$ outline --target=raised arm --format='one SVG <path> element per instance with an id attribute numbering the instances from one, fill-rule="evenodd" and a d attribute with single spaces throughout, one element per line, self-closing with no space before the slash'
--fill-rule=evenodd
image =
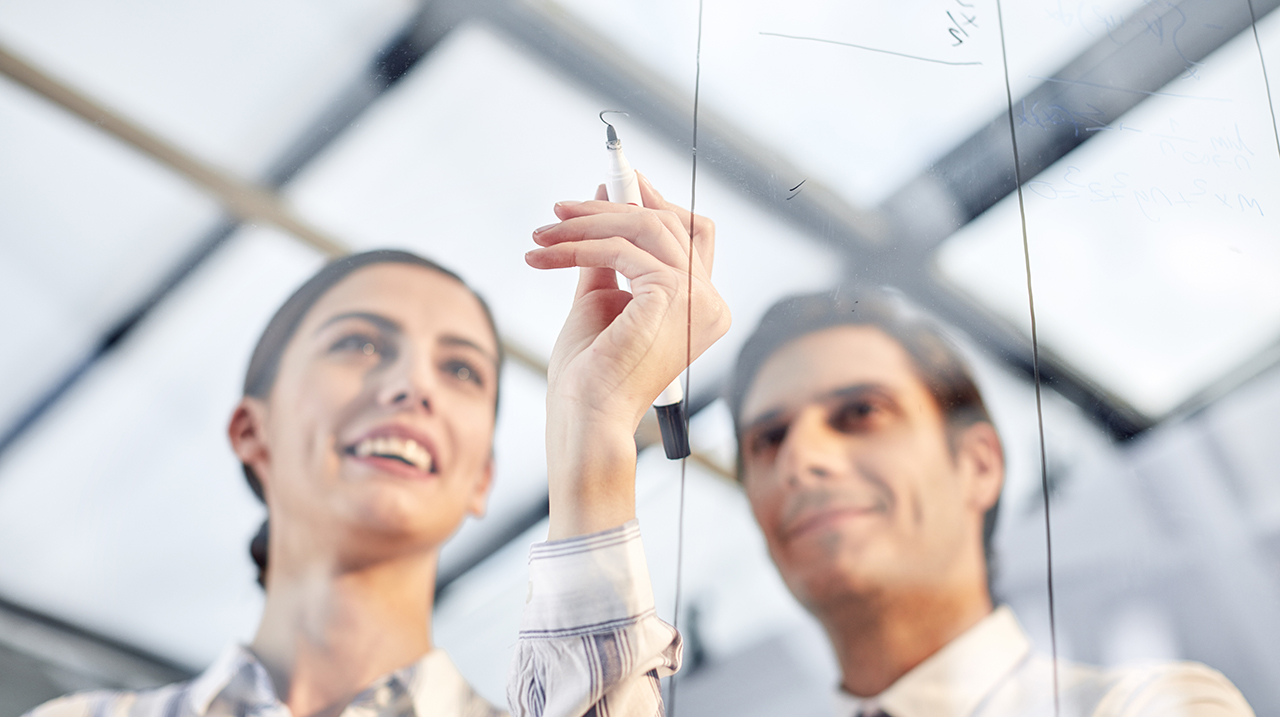
<path id="1" fill-rule="evenodd" d="M 644 208 L 601 201 L 563 202 L 554 206 L 559 222 L 535 231 L 536 248 L 525 259 L 535 269 L 580 268 L 580 277 L 573 305 L 553 352 L 548 377 L 547 442 L 551 540 L 533 547 L 530 558 L 530 589 L 508 695 L 514 715 L 575 717 L 595 709 L 598 714 L 650 716 L 662 713 L 658 679 L 679 669 L 680 637 L 674 629 L 657 618 L 635 515 L 635 432 L 648 406 L 681 371 L 729 329 L 729 309 L 710 282 L 714 245 L 714 224 L 665 201 L 644 177 L 640 179 Z M 618 288 L 615 271 L 630 280 L 631 292 Z"/>

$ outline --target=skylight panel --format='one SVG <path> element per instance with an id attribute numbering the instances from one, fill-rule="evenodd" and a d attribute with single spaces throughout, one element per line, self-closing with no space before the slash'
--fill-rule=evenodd
<path id="1" fill-rule="evenodd" d="M 0 328 L 9 338 L 0 349 L 0 373 L 12 379 L 0 396 L 0 431 L 7 429 L 71 368 L 91 352 L 108 331 L 151 292 L 214 223 L 218 215 L 217 206 L 185 181 L 102 133 L 0 77 L 0 255 Z"/>
<path id="2" fill-rule="evenodd" d="M 1025 185 L 1024 192 L 1039 334 L 1042 345 L 1084 372 L 1092 381 L 1149 417 L 1160 417 L 1203 393 L 1205 398 L 1251 371 L 1248 365 L 1280 340 L 1280 161 L 1257 48 L 1248 30 Z M 947 280 L 1024 332 L 1030 331 L 1017 198 L 1012 195 L 949 239 L 937 254 L 938 268 Z M 1258 25 L 1264 48 L 1280 48 L 1280 18 L 1272 15 Z"/>
<path id="3" fill-rule="evenodd" d="M 0 596 L 197 668 L 210 662 L 230 638 L 250 639 L 261 607 L 261 595 L 247 548 L 264 512 L 248 488 L 226 438 L 227 419 L 239 396 L 250 351 L 274 309 L 321 263 L 318 256 L 291 239 L 263 230 L 248 230 L 230 240 L 116 350 L 104 360 L 0 460 Z"/>
<path id="4" fill-rule="evenodd" d="M 810 0 L 789 3 L 714 0 L 703 4 L 701 58 L 701 107 L 726 119 L 793 163 L 803 176 L 778 179 L 788 187 L 809 176 L 859 206 L 873 206 L 1005 110 L 1006 96 L 995 0 L 953 2 L 857 3 Z M 1118 25 L 1125 15 L 1142 6 L 1140 0 L 1111 0 L 1083 4 L 1036 0 L 1005 4 L 1005 33 L 1010 56 L 1020 58 L 1011 80 L 1015 98 L 1028 91 Z M 697 3 L 563 0 L 571 12 L 626 53 L 687 94 L 692 102 L 698 22 Z"/>
<path id="5" fill-rule="evenodd" d="M 492 303 L 501 332 L 539 357 L 548 358 L 572 299 L 577 274 L 568 271 L 540 272 L 527 267 L 522 256 L 533 247 L 532 229 L 555 220 L 551 206 L 558 200 L 591 197 L 605 173 L 604 127 L 596 115 L 607 106 L 479 24 L 461 27 L 372 108 L 362 121 L 323 154 L 288 187 L 288 195 L 301 214 L 358 247 L 401 246 L 413 248 L 458 271 Z M 812 241 L 756 207 L 713 174 L 700 174 L 696 209 L 717 221 L 716 282 L 734 313 L 734 329 L 694 366 L 693 387 L 714 388 L 759 316 L 779 295 L 834 285 L 840 265 L 831 250 Z M 687 206 L 690 199 L 690 158 L 625 116 L 616 121 L 631 162 L 674 202 Z"/>
<path id="6" fill-rule="evenodd" d="M 0 17 L 0 42 L 63 80 L 208 161 L 243 174 L 257 175 L 307 127 L 349 82 L 355 81 L 416 8 L 411 0 L 341 0 L 319 3 L 296 0 L 263 3 L 245 0 L 211 3 L 177 3 L 153 0 L 123 4 L 76 0 L 8 0 Z"/>

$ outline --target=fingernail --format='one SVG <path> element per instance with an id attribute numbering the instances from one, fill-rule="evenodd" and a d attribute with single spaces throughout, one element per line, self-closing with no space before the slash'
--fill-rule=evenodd
<path id="1" fill-rule="evenodd" d="M 558 223 L 553 223 L 542 226 L 534 230 L 533 234 L 536 235 L 556 226 L 560 223 L 556 222 Z"/>
<path id="2" fill-rule="evenodd" d="M 570 207 L 578 205 L 582 203 L 581 201 L 573 200 L 565 200 L 556 203 L 556 206 Z"/>

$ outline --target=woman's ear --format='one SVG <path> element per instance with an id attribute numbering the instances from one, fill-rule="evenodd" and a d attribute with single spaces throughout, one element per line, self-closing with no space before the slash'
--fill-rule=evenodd
<path id="1" fill-rule="evenodd" d="M 475 483 L 468 510 L 471 515 L 477 518 L 483 517 L 486 511 L 488 494 L 492 486 L 492 482 L 494 466 L 494 459 L 491 453 L 482 470 L 482 474 Z"/>
<path id="2" fill-rule="evenodd" d="M 228 436 L 231 446 L 241 463 L 249 467 L 265 488 L 270 479 L 269 460 L 269 452 L 265 438 L 266 405 L 262 400 L 252 397 L 243 397 L 234 409 L 228 425 Z"/>

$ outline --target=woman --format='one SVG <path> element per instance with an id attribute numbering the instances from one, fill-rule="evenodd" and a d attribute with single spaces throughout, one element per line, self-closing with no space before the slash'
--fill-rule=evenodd
<path id="1" fill-rule="evenodd" d="M 250 546 L 267 593 L 262 618 L 252 643 L 227 649 L 211 668 L 190 682 L 139 693 L 91 693 L 58 700 L 36 709 L 35 715 L 339 715 L 350 707 L 362 714 L 489 715 L 499 712 L 468 688 L 443 651 L 431 648 L 430 623 L 439 547 L 468 514 L 482 515 L 492 475 L 492 446 L 502 353 L 488 306 L 455 275 L 430 261 L 402 251 L 373 251 L 334 260 L 297 290 L 273 316 L 256 347 L 227 433 L 252 489 L 267 504 L 269 520 Z"/>
<path id="2" fill-rule="evenodd" d="M 194 681 L 138 693 L 97 692 L 57 700 L 34 710 L 36 717 L 197 715 L 439 717 L 498 714 L 466 684 L 443 651 L 431 647 L 430 623 L 439 549 L 467 515 L 482 515 L 492 476 L 492 442 L 502 355 L 486 304 L 453 274 L 427 260 L 404 252 L 376 251 L 335 260 L 302 286 L 272 318 L 255 351 L 227 433 L 252 488 L 268 505 L 269 524 L 253 542 L 267 601 L 252 644 L 232 647 Z M 634 514 L 635 429 L 646 407 L 686 363 L 727 330 L 727 311 L 709 283 L 711 223 L 698 221 L 692 241 L 670 206 L 643 181 L 646 209 L 598 201 L 558 203 L 560 223 L 539 229 L 527 261 L 536 268 L 583 267 L 577 297 L 552 357 L 548 396 L 548 452 L 552 542 L 533 547 L 528 601 L 508 695 L 519 715 L 653 714 L 660 709 L 656 679 L 678 668 L 680 642 L 674 630 L 656 618 Z M 632 280 L 632 294 L 617 289 L 615 269 Z M 691 309 L 688 277 L 694 276 L 695 300 Z"/>

